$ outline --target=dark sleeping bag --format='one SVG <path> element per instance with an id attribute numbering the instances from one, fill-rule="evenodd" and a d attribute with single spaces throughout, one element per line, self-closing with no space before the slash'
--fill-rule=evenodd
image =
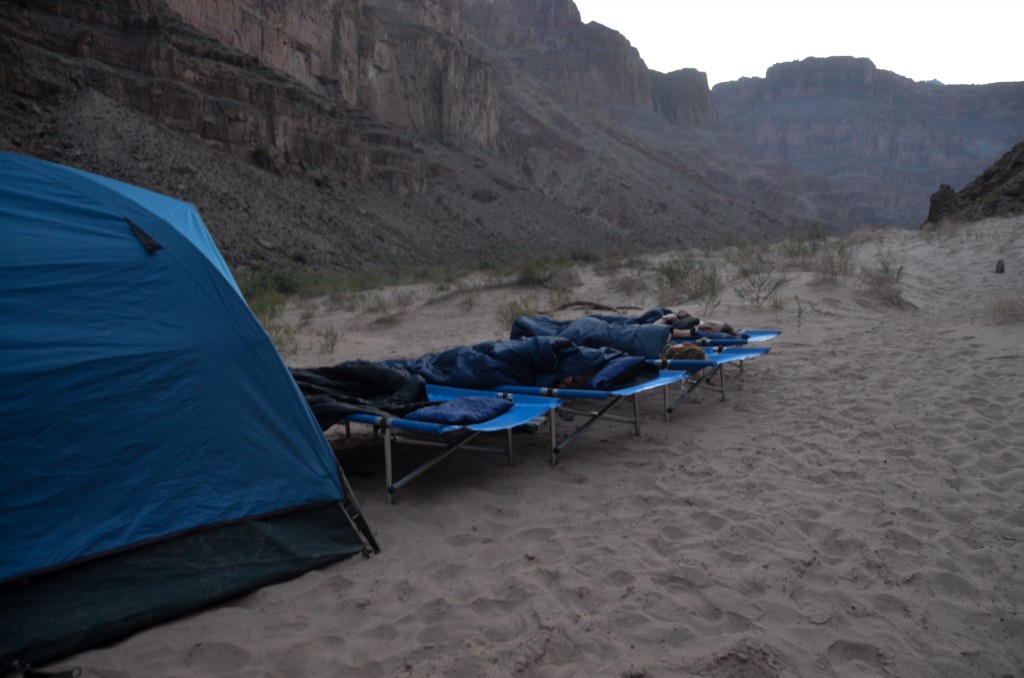
<path id="1" fill-rule="evenodd" d="M 521 316 L 515 320 L 510 333 L 512 339 L 543 336 L 555 336 L 565 338 L 580 346 L 595 348 L 610 348 L 622 351 L 630 355 L 648 358 L 659 358 L 668 344 L 672 329 L 669 325 L 662 324 L 629 322 L 624 318 L 619 322 L 613 322 L 610 317 L 588 316 L 566 321 L 555 320 L 544 316 Z"/>
<path id="2" fill-rule="evenodd" d="M 364 413 L 382 416 L 402 416 L 429 404 L 424 379 L 403 370 L 365 361 L 350 361 L 333 366 L 312 368 L 292 368 L 291 373 L 322 429 L 326 430 L 348 414 Z"/>

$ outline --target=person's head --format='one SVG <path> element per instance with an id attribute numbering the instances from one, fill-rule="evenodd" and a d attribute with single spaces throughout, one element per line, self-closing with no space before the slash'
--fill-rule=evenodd
<path id="1" fill-rule="evenodd" d="M 665 350 L 662 357 L 669 360 L 705 360 L 707 356 L 701 347 L 691 343 L 684 343 L 671 344 Z"/>

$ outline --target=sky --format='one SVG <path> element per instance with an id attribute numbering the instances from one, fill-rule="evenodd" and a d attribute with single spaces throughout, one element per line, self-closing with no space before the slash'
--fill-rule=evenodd
<path id="1" fill-rule="evenodd" d="M 979 84 L 1024 80 L 1024 4 L 1019 0 L 974 0 L 967 2 L 904 0 L 866 0 L 839 2 L 832 0 L 574 0 L 585 23 L 596 21 L 620 32 L 636 47 L 649 68 L 663 73 L 690 67 L 707 73 L 709 86 L 743 77 L 763 77 L 771 65 L 813 57 L 844 56 L 867 57 L 878 67 L 918 81 L 938 80 L 946 84 Z"/>

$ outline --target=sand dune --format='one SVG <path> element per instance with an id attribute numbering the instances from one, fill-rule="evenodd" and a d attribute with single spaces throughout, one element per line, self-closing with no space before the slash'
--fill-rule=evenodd
<path id="1" fill-rule="evenodd" d="M 373 558 L 349 560 L 59 663 L 83 668 L 83 676 L 814 676 L 1024 676 L 1024 392 L 1024 322 L 1001 322 L 990 306 L 999 299 L 1024 299 L 1024 219 L 983 222 L 942 236 L 884 230 L 860 242 L 857 255 L 866 263 L 889 251 L 904 261 L 904 307 L 885 306 L 853 278 L 829 285 L 795 274 L 779 310 L 745 307 L 730 292 L 714 314 L 747 326 L 781 328 L 769 355 L 749 362 L 742 376 L 730 374 L 728 400 L 710 394 L 661 421 L 657 397 L 645 402 L 643 435 L 605 423 L 566 450 L 558 467 L 550 467 L 542 435 L 519 437 L 513 466 L 488 456 L 455 455 L 401 492 L 391 507 L 384 500 L 381 452 L 376 445 L 338 446 L 383 552 Z M 322 311 L 311 326 L 335 325 L 340 337 L 330 352 L 315 349 L 315 337 L 304 339 L 288 361 L 297 366 L 420 353 L 497 336 L 494 305 L 517 291 L 481 290 L 472 297 L 414 298 L 404 319 L 385 326 L 353 313 Z M 596 301 L 644 307 L 653 300 L 610 291 L 604 278 L 590 276 L 573 292 Z M 1006 274 L 994 274 L 996 259 L 1006 260 Z"/>

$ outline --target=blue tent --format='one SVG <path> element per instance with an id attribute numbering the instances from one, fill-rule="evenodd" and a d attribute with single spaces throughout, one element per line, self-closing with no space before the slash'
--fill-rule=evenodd
<path id="1" fill-rule="evenodd" d="M 46 661 L 132 632 L 147 625 L 360 552 L 373 543 L 330 448 L 283 361 L 250 309 L 195 209 L 187 203 L 89 173 L 14 154 L 0 153 L 0 534 L 0 664 Z"/>

